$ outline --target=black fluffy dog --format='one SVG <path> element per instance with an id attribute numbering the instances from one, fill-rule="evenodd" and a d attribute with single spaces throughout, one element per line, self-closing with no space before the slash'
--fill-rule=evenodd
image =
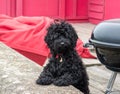
<path id="1" fill-rule="evenodd" d="M 78 55 L 75 49 L 76 45 L 76 40 L 77 42 L 78 37 L 73 27 L 68 23 L 64 21 L 55 21 L 54 23 L 50 25 L 50 27 L 46 30 L 48 30 L 47 34 L 45 38 L 45 41 L 50 49 L 52 56 L 49 61 L 49 62 L 44 69 L 40 75 L 40 76 L 36 82 L 38 84 L 42 85 L 46 85 L 53 84 L 57 86 L 65 86 L 72 85 L 81 91 L 85 94 L 89 94 L 88 82 L 88 78 L 85 67 L 84 68 L 83 63 L 81 59 Z"/>

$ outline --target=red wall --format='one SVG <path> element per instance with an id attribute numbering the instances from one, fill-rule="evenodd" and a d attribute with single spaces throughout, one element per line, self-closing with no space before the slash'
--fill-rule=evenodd
<path id="1" fill-rule="evenodd" d="M 120 18 L 120 0 L 106 0 L 104 5 L 105 7 L 104 15 L 105 13 L 104 17 L 104 21 L 106 19 L 116 18 Z"/>
<path id="2" fill-rule="evenodd" d="M 119 13 L 120 9 L 120 0 L 89 0 L 89 5 L 88 12 L 89 16 L 87 17 L 89 17 L 89 21 L 92 23 L 97 24 L 102 21 L 104 20 L 116 18 L 120 18 L 120 11 Z"/>
<path id="3" fill-rule="evenodd" d="M 2 13 L 12 16 L 22 16 L 20 15 L 27 16 L 48 16 L 54 18 L 59 18 L 69 20 L 87 20 L 88 18 L 88 0 L 0 0 L 0 13 Z"/>
<path id="4" fill-rule="evenodd" d="M 96 24 L 104 20 L 109 19 L 116 18 L 120 18 L 120 12 L 119 14 L 120 6 L 120 0 L 0 0 L 0 14 L 6 14 L 12 16 L 22 16 L 20 15 L 27 16 L 48 16 L 54 18 L 59 18 L 72 21 L 85 21 L 89 20 L 91 23 L 95 23 Z"/>
<path id="5" fill-rule="evenodd" d="M 60 18 L 70 20 L 76 20 L 87 19 L 88 17 L 87 12 L 88 14 L 88 0 L 52 0 L 52 3 L 51 0 L 17 0 L 17 9 L 16 13 L 18 17 L 19 15 L 30 16 L 47 16 L 55 18 Z"/>

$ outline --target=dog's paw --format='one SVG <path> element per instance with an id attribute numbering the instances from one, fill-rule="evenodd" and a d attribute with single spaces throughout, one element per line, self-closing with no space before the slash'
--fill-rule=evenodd
<path id="1" fill-rule="evenodd" d="M 36 80 L 36 84 L 43 85 L 48 85 L 52 84 L 52 80 L 49 79 L 48 81 L 48 79 L 40 78 Z"/>
<path id="2" fill-rule="evenodd" d="M 53 82 L 54 85 L 59 86 L 68 86 L 70 85 L 61 80 L 57 80 Z"/>

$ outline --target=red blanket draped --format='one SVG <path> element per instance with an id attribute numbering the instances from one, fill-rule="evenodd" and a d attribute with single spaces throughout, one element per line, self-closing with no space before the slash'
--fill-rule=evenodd
<path id="1" fill-rule="evenodd" d="M 13 18 L 5 15 L 0 15 L 0 41 L 4 43 L 10 47 L 16 50 L 30 59 L 35 61 L 37 63 L 41 65 L 43 65 L 46 58 L 50 53 L 50 52 L 46 45 L 44 41 L 44 37 L 46 34 L 46 29 L 53 21 L 53 19 L 46 17 L 24 17 L 22 16 Z M 87 49 L 83 47 L 83 42 L 79 39 L 77 43 L 76 50 L 77 48 L 78 53 L 81 57 L 88 58 L 95 58 L 95 57 L 91 55 Z M 40 57 L 45 57 L 44 60 L 42 60 L 43 58 Z"/>

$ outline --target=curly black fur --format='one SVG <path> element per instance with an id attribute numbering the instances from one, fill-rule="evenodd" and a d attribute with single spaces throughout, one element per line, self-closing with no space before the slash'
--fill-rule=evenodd
<path id="1" fill-rule="evenodd" d="M 48 30 L 47 34 L 45 38 L 45 41 L 50 49 L 52 56 L 49 61 L 49 62 L 44 68 L 44 69 L 40 75 L 41 76 L 37 79 L 36 83 L 42 85 L 46 85 L 53 84 L 57 86 L 65 86 L 72 85 L 81 91 L 85 94 L 89 94 L 89 90 L 88 85 L 89 85 L 88 80 L 88 76 L 85 68 L 81 59 L 78 55 L 75 49 L 76 44 L 78 37 L 73 27 L 68 23 L 64 21 L 55 21 L 54 23 L 50 25 L 50 27 L 46 30 Z"/>

